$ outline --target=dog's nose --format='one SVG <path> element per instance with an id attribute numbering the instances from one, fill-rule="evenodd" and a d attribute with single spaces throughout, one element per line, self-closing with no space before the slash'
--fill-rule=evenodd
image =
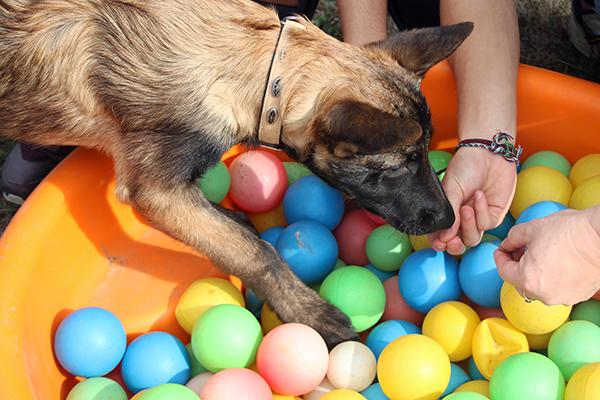
<path id="1" fill-rule="evenodd" d="M 451 208 L 448 210 L 435 210 L 430 208 L 426 208 L 419 212 L 419 226 L 424 230 L 429 232 L 433 232 L 450 228 L 454 222 L 454 214 Z"/>

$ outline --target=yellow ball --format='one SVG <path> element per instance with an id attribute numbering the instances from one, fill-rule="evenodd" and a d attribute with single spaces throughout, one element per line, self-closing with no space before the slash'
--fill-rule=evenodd
<path id="1" fill-rule="evenodd" d="M 278 317 L 270 308 L 266 303 L 264 303 L 261 314 L 261 324 L 264 335 L 268 333 L 277 326 L 282 325 L 282 321 Z"/>
<path id="2" fill-rule="evenodd" d="M 506 282 L 502 286 L 500 299 L 501 303 L 501 307 L 507 319 L 518 329 L 525 333 L 538 335 L 548 333 L 553 331 L 566 322 L 573 307 L 560 305 L 548 306 L 539 301 L 535 300 L 529 303 L 519 294 L 514 286 Z"/>
<path id="3" fill-rule="evenodd" d="M 207 310 L 216 305 L 227 304 L 238 305 L 244 307 L 246 303 L 241 292 L 234 284 L 227 280 L 219 278 L 207 278 L 193 282 L 186 290 L 179 300 L 175 310 L 175 315 L 179 324 L 186 332 L 191 333 L 198 318 Z"/>
<path id="4" fill-rule="evenodd" d="M 367 400 L 366 398 L 357 392 L 350 390 L 342 389 L 338 389 L 340 390 L 335 390 L 328 393 L 321 397 L 320 400 Z"/>
<path id="5" fill-rule="evenodd" d="M 590 154 L 579 159 L 573 166 L 570 173 L 569 177 L 570 181 L 575 188 L 588 179 L 595 176 L 600 175 L 600 154 Z"/>
<path id="6" fill-rule="evenodd" d="M 588 179 L 579 185 L 574 191 L 569 204 L 570 208 L 581 210 L 593 207 L 600 204 L 600 175 Z"/>
<path id="7" fill-rule="evenodd" d="M 512 325 L 509 321 L 499 318 L 489 318 L 484 320 L 480 323 L 475 331 L 473 338 L 473 358 L 478 369 L 486 379 L 490 379 L 494 371 L 499 364 L 508 357 L 514 354 L 529 351 L 529 347 L 526 336 Z"/>
<path id="8" fill-rule="evenodd" d="M 530 349 L 535 350 L 547 350 L 550 339 L 554 331 L 552 331 L 544 334 L 535 335 L 533 334 L 526 334 Z"/>
<path id="9" fill-rule="evenodd" d="M 138 400 L 149 390 L 147 389 L 146 389 L 139 392 L 132 397 L 131 400 Z"/>
<path id="10" fill-rule="evenodd" d="M 281 205 L 274 209 L 270 211 L 262 213 L 248 213 L 247 215 L 253 225 L 259 233 L 261 233 L 273 227 L 280 226 L 288 226 L 284 213 L 283 208 L 283 202 Z"/>
<path id="11" fill-rule="evenodd" d="M 303 400 L 299 397 L 295 396 L 286 396 L 277 394 L 273 394 L 272 400 Z"/>
<path id="12" fill-rule="evenodd" d="M 385 347 L 379 358 L 377 368 L 377 374 L 382 390 L 389 398 L 397 400 L 435 400 L 444 392 L 450 380 L 450 361 L 444 349 L 434 340 L 424 335 L 410 334 L 401 337 L 393 341 Z"/>
<path id="13" fill-rule="evenodd" d="M 596 400 L 600 399 L 600 363 L 591 363 L 593 364 L 588 364 L 576 371 L 567 384 L 565 394 L 565 400 Z"/>
<path id="14" fill-rule="evenodd" d="M 511 214 L 515 219 L 519 217 L 522 211 L 533 204 L 542 201 L 555 201 L 568 206 L 573 189 L 570 182 L 562 173 L 557 170 L 543 166 L 534 166 L 526 169 L 520 172 L 517 178 L 515 194 L 510 209 Z"/>
<path id="15" fill-rule="evenodd" d="M 459 386 L 454 392 L 473 392 L 478 393 L 487 397 L 490 397 L 489 386 L 489 382 L 485 380 L 474 380 L 465 383 Z"/>
<path id="16" fill-rule="evenodd" d="M 413 249 L 416 251 L 423 250 L 421 249 L 431 248 L 431 246 L 428 240 L 427 235 L 409 235 L 409 240 Z"/>
<path id="17" fill-rule="evenodd" d="M 472 308 L 465 304 L 457 301 L 450 301 L 439 304 L 429 311 L 424 320 L 422 329 L 423 335 L 430 337 L 438 342 L 444 349 L 452 362 L 464 360 L 472 355 L 472 338 L 475 330 L 480 322 L 479 316 Z"/>

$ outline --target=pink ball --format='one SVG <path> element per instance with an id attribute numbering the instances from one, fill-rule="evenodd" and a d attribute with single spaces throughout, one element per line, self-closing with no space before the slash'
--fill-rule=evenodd
<path id="1" fill-rule="evenodd" d="M 200 396 L 204 400 L 237 400 L 241 399 L 248 400 L 272 400 L 272 393 L 268 385 L 262 377 L 249 369 L 237 368 L 233 369 L 226 369 L 219 372 L 213 376 L 207 381 L 202 390 Z"/>
<path id="2" fill-rule="evenodd" d="M 368 217 L 378 226 L 379 226 L 383 225 L 387 223 L 383 218 L 378 215 L 375 214 L 368 211 L 364 211 L 366 212 Z"/>
<path id="3" fill-rule="evenodd" d="M 339 257 L 349 265 L 365 265 L 369 263 L 366 253 L 366 242 L 370 234 L 378 225 L 368 216 L 366 211 L 362 210 L 352 210 L 346 214 L 334 232 L 334 234 L 337 240 L 339 249 Z"/>
<path id="4" fill-rule="evenodd" d="M 386 295 L 386 303 L 383 315 L 382 316 L 381 321 L 394 320 L 404 320 L 412 323 L 418 326 L 422 325 L 425 316 L 412 308 L 405 302 L 399 289 L 397 276 L 390 277 L 384 283 L 384 287 Z"/>
<path id="5" fill-rule="evenodd" d="M 259 373 L 264 377 L 273 391 L 282 395 L 297 396 L 307 393 L 315 389 L 323 380 L 327 374 L 329 356 L 327 347 L 321 336 L 313 329 L 305 325 L 296 323 L 289 323 L 278 326 L 265 336 L 259 348 L 257 356 L 257 365 Z"/>
<path id="6" fill-rule="evenodd" d="M 256 213 L 267 212 L 277 207 L 282 200 L 287 188 L 287 175 L 282 162 L 274 155 L 265 151 L 256 150 L 258 151 L 249 151 L 238 156 L 231 164 L 229 168 L 231 176 L 231 186 L 229 195 L 235 204 L 243 210 Z"/>

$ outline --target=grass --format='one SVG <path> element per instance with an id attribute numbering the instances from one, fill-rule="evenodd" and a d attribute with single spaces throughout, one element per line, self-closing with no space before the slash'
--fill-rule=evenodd
<path id="1" fill-rule="evenodd" d="M 545 68 L 600 83 L 600 62 L 587 59 L 572 46 L 567 35 L 567 28 L 570 12 L 570 2 L 566 0 L 516 0 L 519 17 L 521 44 L 521 62 L 527 64 Z M 340 21 L 335 0 L 321 0 L 313 20 L 317 26 L 338 39 L 342 39 Z M 17 207 L 0 199 L 0 233 L 7 226 Z M 5 157 L 12 146 L 12 142 L 0 140 L 0 164 L 4 161 Z M 393 31 L 395 27 L 390 22 L 390 30 Z"/>

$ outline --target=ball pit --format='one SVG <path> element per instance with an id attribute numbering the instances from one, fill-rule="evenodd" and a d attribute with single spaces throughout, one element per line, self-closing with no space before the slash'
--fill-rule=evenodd
<path id="1" fill-rule="evenodd" d="M 546 151 L 540 151 L 530 155 L 522 164 L 522 170 L 532 167 L 537 166 L 545 166 L 557 170 L 563 174 L 564 176 L 569 177 L 571 170 L 571 165 L 567 159 L 561 154 L 557 152 L 545 150 Z"/>
<path id="2" fill-rule="evenodd" d="M 421 325 L 424 319 L 425 315 L 414 309 L 406 303 L 400 291 L 398 283 L 398 278 L 395 276 L 388 279 L 384 282 L 384 286 L 386 301 L 384 312 L 381 318 L 382 321 L 393 320 L 404 320 L 419 326 Z"/>
<path id="3" fill-rule="evenodd" d="M 283 208 L 286 219 L 290 224 L 296 222 L 309 220 L 321 223 L 332 231 L 339 224 L 344 214 L 344 199 L 341 192 L 333 188 L 321 179 L 315 176 L 308 176 L 300 179 L 290 186 L 285 195 L 283 201 Z"/>
<path id="4" fill-rule="evenodd" d="M 376 383 L 370 386 L 362 392 L 360 393 L 368 400 L 389 400 L 389 399 L 384 393 L 379 383 Z"/>
<path id="5" fill-rule="evenodd" d="M 460 285 L 466 296 L 478 305 L 489 308 L 496 308 L 500 307 L 500 292 L 503 282 L 498 273 L 494 258 L 494 252 L 499 248 L 499 242 L 484 242 L 475 247 L 468 250 L 462 257 L 458 273 Z"/>
<path id="6" fill-rule="evenodd" d="M 471 380 L 459 386 L 455 391 L 456 393 L 465 392 L 472 392 L 480 394 L 484 396 L 489 397 L 490 396 L 489 389 L 489 382 L 485 380 Z"/>
<path id="7" fill-rule="evenodd" d="M 600 327 L 600 300 L 591 299 L 587 301 L 579 304 L 574 307 L 570 316 L 571 320 L 584 320 L 589 321 L 595 324 Z"/>
<path id="8" fill-rule="evenodd" d="M 396 320 L 388 320 L 379 324 L 372 329 L 368 335 L 365 343 L 378 359 L 381 353 L 386 346 L 397 338 L 410 334 L 420 334 L 421 330 L 414 324 L 408 321 Z"/>
<path id="9" fill-rule="evenodd" d="M 321 397 L 321 400 L 366 400 L 366 398 L 360 394 L 354 391 L 342 389 L 338 389 L 328 393 Z"/>
<path id="10" fill-rule="evenodd" d="M 596 362 L 600 362 L 600 327 L 588 321 L 570 321 L 561 326 L 553 333 L 548 345 L 548 356 L 560 369 L 565 379 L 569 380 L 576 371 L 587 364 Z"/>
<path id="11" fill-rule="evenodd" d="M 569 176 L 570 181 L 574 188 L 576 188 L 588 179 L 600 175 L 600 154 L 588 154 L 581 158 L 574 164 Z"/>
<path id="12" fill-rule="evenodd" d="M 571 209 L 582 210 L 593 207 L 600 204 L 600 175 L 587 179 L 576 188 L 573 193 L 569 205 Z"/>
<path id="13" fill-rule="evenodd" d="M 71 390 L 65 400 L 89 400 L 96 399 L 127 400 L 127 395 L 121 386 L 116 382 L 110 379 L 102 377 L 95 377 L 84 380 L 79 383 Z"/>
<path id="14" fill-rule="evenodd" d="M 369 261 L 372 265 L 381 270 L 389 272 L 397 271 L 408 256 L 412 251 L 408 236 L 389 225 L 382 225 L 373 230 L 369 236 L 366 243 L 366 254 Z"/>
<path id="15" fill-rule="evenodd" d="M 226 165 L 221 161 L 213 167 L 204 173 L 204 174 L 198 182 L 200 188 L 208 200 L 214 203 L 219 203 L 223 201 L 229 192 L 231 183 L 231 177 Z"/>
<path id="16" fill-rule="evenodd" d="M 546 217 L 560 211 L 567 209 L 565 205 L 557 202 L 551 201 L 544 201 L 535 203 L 528 207 L 524 210 L 516 221 L 515 225 L 531 221 L 532 220 Z"/>
<path id="17" fill-rule="evenodd" d="M 450 380 L 445 390 L 441 396 L 445 397 L 453 393 L 460 386 L 464 384 L 470 380 L 470 379 L 466 372 L 459 366 L 457 364 L 451 363 L 451 371 Z"/>
<path id="18" fill-rule="evenodd" d="M 591 363 L 581 368 L 572 376 L 567 385 L 565 392 L 565 400 L 594 400 L 600 398 L 600 363 Z"/>
<path id="19" fill-rule="evenodd" d="M 162 384 L 147 390 L 145 393 L 140 396 L 139 400 L 163 400 L 167 399 L 188 400 L 200 400 L 200 398 L 190 389 L 184 386 L 176 384 Z"/>
<path id="20" fill-rule="evenodd" d="M 260 213 L 248 213 L 246 214 L 248 218 L 252 224 L 259 233 L 263 233 L 269 229 L 275 227 L 280 227 L 287 226 L 287 221 L 284 214 L 283 206 L 280 205 L 269 211 Z"/>
<path id="21" fill-rule="evenodd" d="M 444 400 L 488 400 L 488 398 L 478 393 L 472 392 L 461 392 L 459 393 L 454 393 L 447 396 L 442 399 Z"/>
<path id="22" fill-rule="evenodd" d="M 335 230 L 334 233 L 339 245 L 339 254 L 341 259 L 348 264 L 353 265 L 365 265 L 369 262 L 366 253 L 366 242 L 371 233 L 378 225 L 368 215 L 365 211 L 360 209 L 350 211 L 345 215 L 340 223 Z"/>
<path id="23" fill-rule="evenodd" d="M 272 393 L 269 386 L 261 376 L 255 372 L 248 369 L 238 368 L 234 368 L 221 371 L 211 377 L 206 383 L 202 389 L 200 396 L 202 400 L 237 400 L 241 399 L 248 400 L 272 400 Z"/>
<path id="24" fill-rule="evenodd" d="M 287 175 L 288 185 L 292 185 L 294 183 L 298 180 L 304 177 L 313 175 L 309 168 L 302 164 L 297 162 L 285 161 L 284 160 L 283 165 Z"/>

